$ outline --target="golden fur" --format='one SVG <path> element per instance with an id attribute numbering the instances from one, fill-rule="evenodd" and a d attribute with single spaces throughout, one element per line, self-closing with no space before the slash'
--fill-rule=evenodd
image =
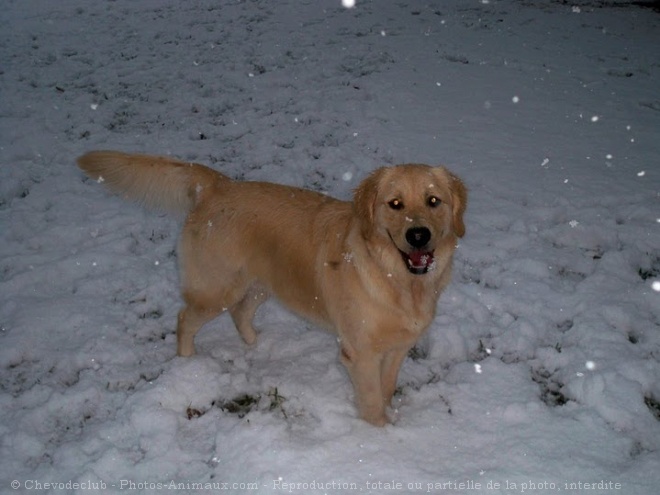
<path id="1" fill-rule="evenodd" d="M 177 331 L 178 355 L 194 355 L 194 335 L 206 323 L 228 309 L 244 342 L 252 345 L 258 336 L 251 323 L 258 306 L 272 295 L 294 311 L 338 334 L 341 361 L 351 376 L 360 417 L 377 426 L 387 423 L 386 409 L 394 393 L 399 369 L 406 355 L 434 318 L 437 300 L 450 279 L 452 257 L 458 237 L 464 236 L 463 216 L 468 195 L 461 181 L 444 168 L 413 164 L 379 168 L 357 187 L 353 202 L 340 201 L 312 191 L 263 182 L 237 182 L 200 164 L 187 163 L 168 158 L 97 150 L 80 157 L 77 162 L 87 175 L 125 196 L 152 207 L 188 211 L 179 244 L 179 255 L 184 306 L 179 313 Z"/>

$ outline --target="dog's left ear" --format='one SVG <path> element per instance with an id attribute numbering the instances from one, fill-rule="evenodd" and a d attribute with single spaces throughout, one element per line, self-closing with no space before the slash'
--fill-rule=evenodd
<path id="1" fill-rule="evenodd" d="M 465 235 L 465 226 L 463 218 L 467 205 L 467 189 L 461 180 L 451 172 L 447 171 L 447 173 L 450 179 L 450 187 L 452 198 L 453 225 L 456 236 L 460 238 Z"/>
<path id="2" fill-rule="evenodd" d="M 380 168 L 371 173 L 368 177 L 364 179 L 354 191 L 354 197 L 353 206 L 355 213 L 360 220 L 362 233 L 366 237 L 371 236 L 374 226 L 374 221 L 376 201 L 378 194 L 379 184 L 382 178 L 385 168 Z"/>

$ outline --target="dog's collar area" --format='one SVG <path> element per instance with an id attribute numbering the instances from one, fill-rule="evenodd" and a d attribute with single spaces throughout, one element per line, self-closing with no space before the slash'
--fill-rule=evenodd
<path id="1" fill-rule="evenodd" d="M 408 270 L 413 274 L 418 275 L 426 274 L 431 268 L 434 262 L 434 255 L 433 251 L 427 251 L 417 250 L 407 253 L 399 250 Z"/>

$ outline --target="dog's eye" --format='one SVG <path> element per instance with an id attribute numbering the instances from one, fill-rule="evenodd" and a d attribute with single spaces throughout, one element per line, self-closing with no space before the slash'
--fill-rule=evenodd
<path id="1" fill-rule="evenodd" d="M 442 203 L 442 200 L 440 198 L 433 196 L 432 196 L 428 198 L 427 202 L 428 206 L 434 208 L 438 206 Z"/>
<path id="2" fill-rule="evenodd" d="M 402 202 L 398 199 L 394 199 L 388 202 L 389 207 L 395 210 L 399 210 L 403 209 L 404 206 Z"/>

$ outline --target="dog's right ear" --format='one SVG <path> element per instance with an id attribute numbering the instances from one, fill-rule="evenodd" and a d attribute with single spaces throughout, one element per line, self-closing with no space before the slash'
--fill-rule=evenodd
<path id="1" fill-rule="evenodd" d="M 381 181 L 385 170 L 384 168 L 380 168 L 371 173 L 367 178 L 365 178 L 355 190 L 354 195 L 353 207 L 356 215 L 360 222 L 363 235 L 366 238 L 371 236 L 374 226 L 375 207 Z"/>

